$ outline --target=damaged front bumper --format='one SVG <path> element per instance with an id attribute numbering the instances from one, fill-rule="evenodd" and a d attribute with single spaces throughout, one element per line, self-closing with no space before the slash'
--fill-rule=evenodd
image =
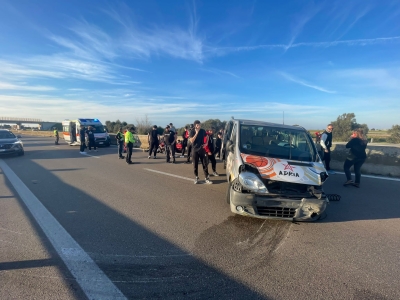
<path id="1" fill-rule="evenodd" d="M 261 195 L 253 193 L 241 193 L 230 188 L 230 206 L 232 212 L 242 215 L 265 219 L 281 219 L 295 221 L 314 221 L 319 219 L 321 215 L 325 210 L 329 200 L 325 195 L 320 199 L 314 198 L 290 199 L 278 197 L 271 197 L 271 195 Z"/>

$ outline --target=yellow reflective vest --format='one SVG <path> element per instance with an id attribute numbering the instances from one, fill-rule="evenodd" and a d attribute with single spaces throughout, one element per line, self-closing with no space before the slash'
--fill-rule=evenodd
<path id="1" fill-rule="evenodd" d="M 54 136 L 58 136 L 58 130 L 54 130 Z"/>
<path id="2" fill-rule="evenodd" d="M 125 143 L 135 143 L 135 139 L 132 132 L 128 131 L 125 134 Z"/>

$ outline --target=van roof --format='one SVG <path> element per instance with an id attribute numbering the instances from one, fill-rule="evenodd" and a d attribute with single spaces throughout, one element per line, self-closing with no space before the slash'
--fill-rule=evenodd
<path id="1" fill-rule="evenodd" d="M 276 127 L 282 128 L 295 130 L 299 130 L 301 131 L 306 130 L 306 129 L 300 126 L 287 125 L 283 124 L 267 122 L 254 120 L 240 119 L 233 119 L 233 121 L 236 121 L 240 123 L 238 124 L 245 125 L 252 125 Z"/>

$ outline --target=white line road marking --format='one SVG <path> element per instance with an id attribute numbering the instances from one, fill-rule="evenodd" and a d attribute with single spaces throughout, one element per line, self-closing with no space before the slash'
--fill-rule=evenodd
<path id="1" fill-rule="evenodd" d="M 60 147 L 53 146 L 49 146 L 51 147 L 59 149 Z"/>
<path id="2" fill-rule="evenodd" d="M 177 175 L 164 172 L 151 169 L 144 168 L 144 170 L 150 171 L 152 172 L 159 173 L 161 174 L 170 176 L 186 180 L 192 181 L 195 179 L 191 178 L 180 176 Z"/>
<path id="3" fill-rule="evenodd" d="M 95 158 L 99 158 L 101 157 L 91 155 L 86 153 L 80 153 L 80 154 L 84 155 Z"/>
<path id="4" fill-rule="evenodd" d="M 396 178 L 388 177 L 378 176 L 362 174 L 361 176 L 363 177 L 377 179 L 392 181 L 396 181 L 400 182 L 400 178 Z M 342 172 L 339 172 L 335 171 L 336 174 L 341 174 L 343 175 L 346 173 Z M 352 173 L 352 177 L 353 176 L 356 174 Z M 335 175 L 335 174 L 331 174 L 334 175 Z"/>
<path id="5" fill-rule="evenodd" d="M 19 195 L 57 252 L 88 298 L 89 299 L 127 299 L 122 293 L 99 268 L 91 258 L 58 222 L 35 196 L 18 177 L 4 161 L 0 159 L 0 167 Z"/>

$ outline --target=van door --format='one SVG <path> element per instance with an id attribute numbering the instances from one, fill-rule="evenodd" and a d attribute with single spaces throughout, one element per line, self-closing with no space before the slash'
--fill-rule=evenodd
<path id="1" fill-rule="evenodd" d="M 235 124 L 231 124 L 233 125 L 231 128 L 230 132 L 231 132 L 227 139 L 227 141 L 229 140 L 231 145 L 233 145 L 232 149 L 234 150 L 229 152 L 227 148 L 226 151 L 226 175 L 229 182 L 232 179 L 229 177 L 234 176 L 234 177 L 238 174 L 234 174 L 238 171 L 238 166 L 234 166 L 236 156 L 237 156 L 236 150 L 240 148 L 236 147 L 238 146 L 237 135 L 237 127 L 238 127 L 237 123 Z"/>
<path id="2" fill-rule="evenodd" d="M 222 159 L 224 163 L 224 170 L 226 167 L 226 143 L 229 138 L 230 138 L 233 126 L 233 121 L 229 121 L 226 125 L 224 132 L 224 135 L 222 141 L 221 154 L 222 152 Z"/>

